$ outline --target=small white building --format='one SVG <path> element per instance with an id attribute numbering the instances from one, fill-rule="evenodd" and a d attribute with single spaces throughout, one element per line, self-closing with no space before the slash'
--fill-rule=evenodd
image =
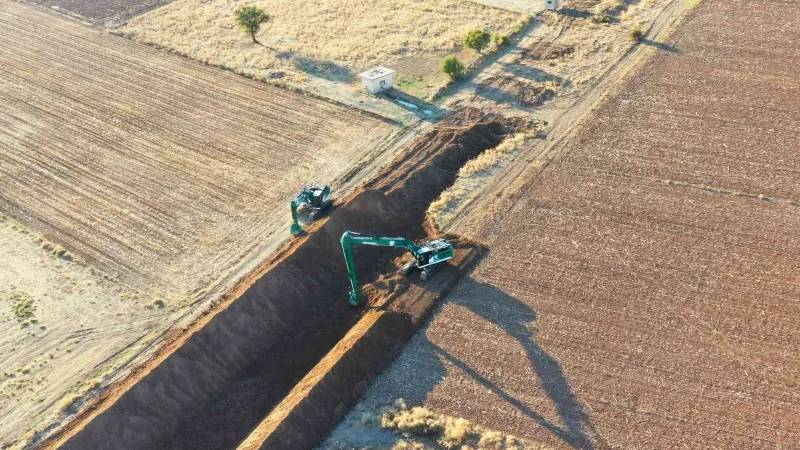
<path id="1" fill-rule="evenodd" d="M 558 7 L 559 0 L 545 0 L 547 10 L 556 10 Z"/>
<path id="2" fill-rule="evenodd" d="M 387 89 L 391 88 L 393 84 L 395 71 L 384 67 L 377 67 L 360 74 L 363 86 L 366 90 L 372 94 L 376 94 Z"/>

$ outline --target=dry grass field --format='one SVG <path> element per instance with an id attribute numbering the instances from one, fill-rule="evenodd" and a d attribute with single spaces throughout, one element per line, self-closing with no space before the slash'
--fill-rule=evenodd
<path id="1" fill-rule="evenodd" d="M 489 210 L 476 211 L 470 234 L 489 245 L 490 253 L 467 281 L 454 291 L 426 329 L 417 334 L 396 363 L 370 389 L 361 406 L 368 409 L 401 397 L 415 405 L 558 448 L 793 448 L 800 440 L 800 363 L 797 356 L 800 345 L 800 261 L 800 158 L 797 153 L 800 110 L 800 11 L 787 1 L 706 0 L 688 16 L 670 41 L 611 97 L 571 141 L 565 143 L 547 168 L 531 170 Z M 342 425 L 329 442 L 347 435 Z"/>
<path id="2" fill-rule="evenodd" d="M 522 17 L 519 13 L 488 7 L 464 0 L 392 0 L 388 1 L 366 0 L 351 1 L 333 0 L 277 0 L 252 3 L 266 9 L 273 18 L 257 37 L 263 45 L 254 44 L 236 28 L 233 16 L 235 8 L 249 3 L 242 0 L 179 0 L 134 19 L 118 30 L 138 41 L 174 50 L 198 60 L 229 68 L 242 74 L 308 88 L 316 84 L 347 84 L 354 91 L 360 89 L 360 82 L 355 75 L 379 64 L 398 69 L 399 80 L 416 95 L 439 86 L 445 81 L 440 71 L 441 61 L 445 55 L 457 52 L 468 61 L 475 58 L 474 52 L 463 52 L 461 41 L 468 30 L 478 28 L 509 35 Z M 335 97 L 336 86 L 327 86 L 321 93 Z"/>
<path id="3" fill-rule="evenodd" d="M 390 155 L 400 139 L 398 127 L 343 107 L 256 82 L 95 30 L 29 6 L 0 0 L 0 145 L 0 210 L 16 221 L 0 227 L 2 254 L 0 261 L 0 373 L 0 445 L 16 441 L 36 427 L 75 412 L 59 398 L 88 390 L 84 381 L 98 376 L 100 385 L 121 374 L 129 361 L 152 349 L 148 344 L 173 326 L 178 327 L 224 291 L 288 235 L 289 200 L 306 181 L 331 182 L 339 195 L 360 183 L 360 171 L 344 182 L 340 177 L 360 163 Z"/>

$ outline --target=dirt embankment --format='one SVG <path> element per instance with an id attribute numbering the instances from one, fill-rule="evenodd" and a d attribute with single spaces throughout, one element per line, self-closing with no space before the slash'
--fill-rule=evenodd
<path id="1" fill-rule="evenodd" d="M 380 288 L 393 286 L 395 292 L 408 290 L 413 281 L 388 277 L 362 289 L 362 298 L 370 306 L 357 309 L 350 308 L 346 300 L 349 286 L 338 237 L 346 230 L 419 239 L 429 236 L 424 214 L 431 201 L 453 182 L 462 164 L 501 142 L 507 130 L 499 118 L 483 117 L 467 127 L 457 121 L 473 119 L 475 112 L 458 115 L 415 141 L 407 152 L 360 190 L 348 197 L 328 216 L 283 250 L 282 257 L 260 276 L 251 276 L 252 283 L 243 293 L 188 330 L 181 345 L 168 346 L 170 354 L 162 354 L 130 380 L 96 410 L 60 439 L 63 449 L 103 448 L 136 449 L 166 448 L 177 449 L 214 449 L 235 448 L 295 387 L 341 339 L 376 306 L 387 306 L 386 290 Z M 391 257 L 404 253 L 393 249 L 357 248 L 356 259 L 362 283 L 375 281 L 379 274 L 392 271 L 395 263 Z M 333 414 L 318 419 L 329 423 L 315 423 L 315 432 L 323 432 L 333 425 Z M 415 302 L 400 302 L 390 308 L 401 314 L 403 309 L 414 310 Z M 458 243 L 461 259 L 468 262 L 470 245 Z M 412 325 L 423 315 L 418 311 Z M 380 345 L 384 338 L 370 340 Z M 364 372 L 356 364 L 354 373 Z M 315 442 L 310 432 L 307 442 Z"/>

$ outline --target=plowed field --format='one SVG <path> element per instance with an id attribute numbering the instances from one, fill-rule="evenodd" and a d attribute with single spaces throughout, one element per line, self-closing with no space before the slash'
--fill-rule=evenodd
<path id="1" fill-rule="evenodd" d="M 794 2 L 706 0 L 687 18 L 669 41 L 597 111 L 576 137 L 559 148 L 551 165 L 524 174 L 512 196 L 495 204 L 490 217 L 484 209 L 471 234 L 489 245 L 490 253 L 467 281 L 454 291 L 427 329 L 416 336 L 397 362 L 371 389 L 364 404 L 382 404 L 401 396 L 415 404 L 556 447 L 599 448 L 793 448 L 800 442 L 800 211 L 800 57 L 800 11 Z M 333 438 L 346 439 L 344 425 Z"/>

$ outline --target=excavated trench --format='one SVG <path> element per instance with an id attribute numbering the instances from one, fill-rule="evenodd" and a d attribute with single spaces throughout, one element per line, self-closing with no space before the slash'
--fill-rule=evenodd
<path id="1" fill-rule="evenodd" d="M 455 181 L 458 171 L 466 162 L 500 143 L 509 130 L 508 122 L 470 110 L 454 115 L 415 141 L 408 150 L 363 187 L 339 203 L 329 216 L 313 225 L 305 235 L 286 245 L 275 262 L 254 276 L 240 295 L 188 330 L 182 339 L 121 385 L 92 412 L 52 443 L 66 449 L 235 449 L 250 435 L 251 448 L 300 448 L 315 443 L 343 413 L 342 402 L 352 402 L 356 398 L 328 398 L 316 406 L 301 398 L 305 408 L 318 409 L 316 418 L 303 440 L 290 444 L 266 445 L 265 438 L 251 435 L 291 393 L 311 373 L 321 372 L 320 379 L 328 369 L 317 367 L 344 347 L 343 352 L 358 348 L 358 337 L 351 337 L 354 325 L 367 321 L 369 313 L 386 306 L 386 287 L 390 284 L 396 293 L 409 289 L 418 296 L 426 290 L 415 282 L 380 276 L 394 271 L 401 250 L 358 247 L 355 254 L 365 307 L 351 308 L 347 302 L 349 284 L 338 239 L 345 230 L 422 239 L 435 231 L 426 225 L 427 206 Z M 391 308 L 397 313 L 385 330 L 403 329 L 418 325 L 422 313 L 412 314 L 413 302 L 399 302 Z M 387 354 L 378 347 L 397 341 L 397 336 L 376 336 L 383 331 L 364 329 L 366 355 Z M 370 361 L 352 361 L 345 365 L 336 359 L 337 369 L 346 379 L 365 380 L 365 370 L 377 367 Z M 442 275 L 440 293 L 467 269 Z M 470 244 L 458 241 L 459 254 L 467 255 Z M 407 315 L 415 320 L 404 318 L 403 308 L 410 308 Z M 345 341 L 352 340 L 352 345 L 339 343 L 347 335 Z"/>

